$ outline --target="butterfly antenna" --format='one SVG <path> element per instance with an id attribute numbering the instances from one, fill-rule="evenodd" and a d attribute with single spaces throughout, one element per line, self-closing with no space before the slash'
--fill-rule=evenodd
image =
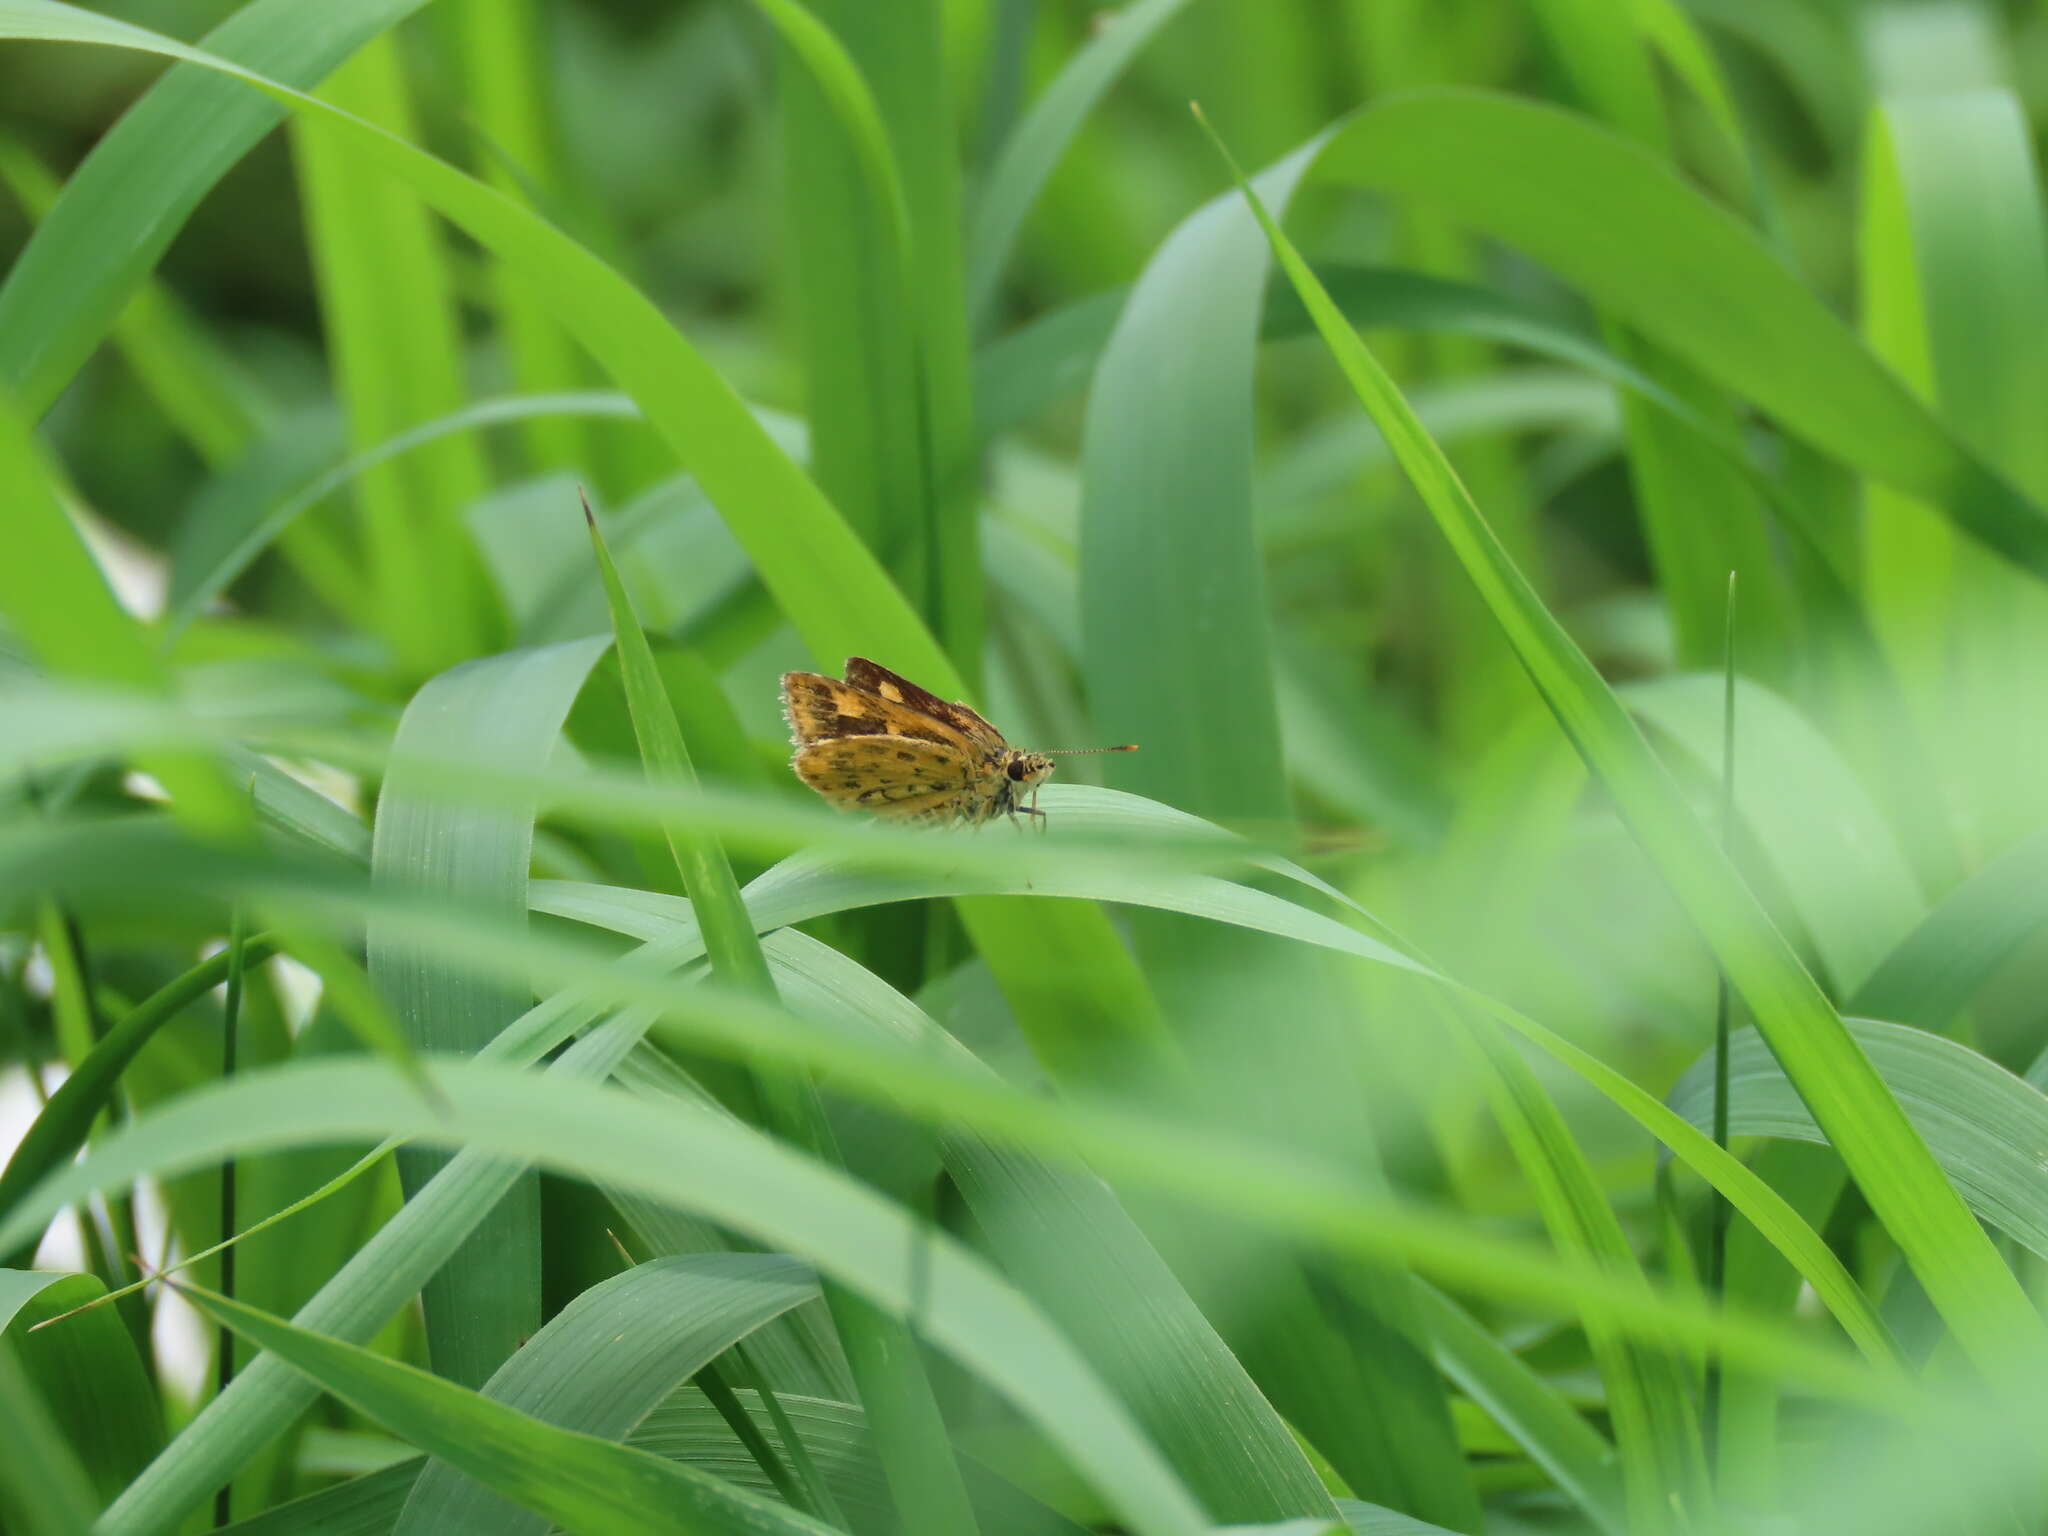
<path id="1" fill-rule="evenodd" d="M 1138 744 L 1126 744 L 1114 746 L 1082 749 L 1043 749 L 1039 755 L 1083 755 L 1103 753 L 1133 752 L 1139 750 Z"/>

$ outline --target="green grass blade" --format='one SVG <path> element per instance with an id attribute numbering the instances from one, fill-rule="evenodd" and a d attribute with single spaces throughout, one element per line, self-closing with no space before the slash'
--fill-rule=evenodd
<path id="1" fill-rule="evenodd" d="M 478 154 L 489 180 L 509 195 L 529 187 L 545 198 L 559 195 L 564 177 L 558 120 L 546 58 L 548 43 L 545 9 L 533 0 L 462 0 L 451 19 L 459 41 L 465 95 L 481 145 Z M 532 395 L 571 389 L 584 382 L 587 367 L 548 310 L 547 301 L 501 269 L 495 273 L 493 298 L 502 345 L 519 391 Z M 589 426 L 571 419 L 536 417 L 523 425 L 526 468 L 593 471 L 595 464 Z"/>
<path id="2" fill-rule="evenodd" d="M 1448 1376 L 1503 1427 L 1603 1531 L 1623 1532 L 1614 1448 L 1540 1376 L 1450 1298 L 1426 1285 L 1419 1292 L 1437 1359 Z"/>
<path id="3" fill-rule="evenodd" d="M 951 1454 L 945 1428 L 910 1330 L 862 1300 L 828 1285 L 827 1297 L 906 1519 L 916 1528 L 950 1528 L 968 1536 L 976 1529 L 972 1507 Z M 668 829 L 669 844 L 684 882 L 716 977 L 735 991 L 773 1001 L 777 991 L 725 854 L 713 837 Z M 696 777 L 663 681 L 588 502 L 584 510 L 612 618 L 628 706 L 646 773 L 654 780 L 694 786 Z M 771 1077 L 762 1085 L 776 1130 L 829 1161 L 837 1161 L 832 1135 L 811 1085 Z"/>
<path id="4" fill-rule="evenodd" d="M 975 200 L 967 239 L 965 297 L 966 312 L 978 330 L 990 312 L 1017 237 L 1032 206 L 1088 116 L 1158 32 L 1184 8 L 1188 0 L 1137 0 L 1124 8 L 1063 66 L 1005 140 Z"/>
<path id="5" fill-rule="evenodd" d="M 414 194 L 381 174 L 332 138 L 294 129 L 299 179 L 325 331 L 352 448 L 359 453 L 461 406 L 465 394 L 458 319 L 436 224 Z M 481 566 L 459 514 L 487 485 L 487 469 L 474 438 L 454 435 L 364 470 L 354 488 L 361 532 L 360 545 L 382 631 L 406 672 L 427 676 L 490 646 L 489 596 Z M 395 42 L 387 36 L 365 46 L 324 86 L 324 98 L 407 139 L 417 134 Z"/>
<path id="6" fill-rule="evenodd" d="M 302 1327 L 352 1341 L 367 1341 L 435 1275 L 445 1261 L 517 1183 L 527 1163 L 518 1156 L 499 1158 L 461 1153 L 349 1258 L 293 1318 Z M 315 1388 L 277 1361 L 259 1357 L 240 1372 L 231 1387 L 200 1410 L 147 1469 L 108 1507 L 98 1536 L 132 1536 L 171 1528 L 243 1467 L 315 1398 Z M 645 1026 L 644 1016 L 637 1027 L 623 1019 L 568 1050 L 550 1069 L 551 1073 L 603 1076 L 627 1053 Z M 593 1005 L 582 1011 L 579 1023 L 592 1019 L 601 1011 Z M 560 1017 L 562 1008 L 534 1010 L 544 1018 Z"/>
<path id="7" fill-rule="evenodd" d="M 1024 1289 L 1085 1352 L 1208 1510 L 1219 1517 L 1263 1519 L 1323 1505 L 1324 1489 L 1287 1429 L 1121 1204 L 1093 1177 L 955 1130 L 941 1140 L 943 1162 L 1008 1275 Z M 980 1064 L 908 999 L 846 957 L 786 926 L 767 941 L 783 997 L 802 1015 L 838 1024 L 857 1037 L 905 1043 L 966 1068 Z M 1178 1408 L 1194 1400 L 1210 1405 L 1210 1412 L 1190 1416 Z"/>
<path id="8" fill-rule="evenodd" d="M 822 484 L 871 546 L 884 554 L 966 678 L 978 674 L 981 645 L 981 575 L 972 459 L 972 413 L 961 297 L 959 186 L 938 4 L 916 0 L 881 8 L 835 0 L 815 6 L 823 21 L 786 0 L 761 4 L 804 69 L 783 83 L 788 197 L 816 467 Z"/>
<path id="9" fill-rule="evenodd" d="M 1996 1379 L 2010 1376 L 2017 1360 L 2034 1360 L 2048 1341 L 2024 1294 L 1840 1019 L 1683 801 L 1603 680 L 1527 586 L 1400 395 L 1328 300 L 1304 262 L 1260 209 L 1269 239 L 1360 399 L 1393 444 L 1412 480 L 1573 742 L 1613 796 L 1617 809 L 1697 924 L 1881 1220 L 1912 1264 L 1934 1305 L 1978 1368 Z"/>
<path id="10" fill-rule="evenodd" d="M 167 289 L 153 281 L 140 283 L 112 328 L 114 340 L 145 390 L 206 463 L 218 470 L 240 457 L 257 428 L 243 386 L 210 336 Z M 10 138 L 0 138 L 0 176 L 35 221 L 45 219 L 60 194 L 61 185 L 27 147 Z"/>
<path id="11" fill-rule="evenodd" d="M 1441 1013 L 1457 1037 L 1526 1178 L 1550 1236 L 1563 1256 L 1611 1275 L 1615 1284 L 1649 1293 L 1649 1282 L 1581 1147 L 1555 1103 L 1510 1043 L 1477 1029 L 1453 1005 Z M 1619 1456 L 1622 1490 L 1630 1531 L 1681 1530 L 1683 1519 L 1712 1509 L 1698 1437 L 1679 1357 L 1632 1340 L 1602 1307 L 1584 1306 L 1578 1314 L 1604 1386 Z"/>
<path id="12" fill-rule="evenodd" d="M 1288 816 L 1262 569 L 1254 530 L 1251 387 L 1269 253 L 1235 199 L 1220 196 L 1181 224 L 1154 255 L 1127 302 L 1095 376 L 1088 403 L 1081 538 L 1081 602 L 1092 715 L 1114 740 L 1137 740 L 1146 750 L 1112 762 L 1109 781 L 1212 819 L 1282 825 Z M 1283 203 L 1309 162 L 1299 153 L 1262 175 L 1262 185 Z M 1227 699 L 1232 729 L 1215 730 L 1215 711 Z"/>
<path id="13" fill-rule="evenodd" d="M 157 1452 L 164 1442 L 163 1414 L 155 1384 L 116 1308 L 101 1306 L 78 1311 L 107 1294 L 97 1277 L 0 1270 L 0 1343 L 40 1395 L 102 1505 L 116 1495 Z"/>
<path id="14" fill-rule="evenodd" d="M 504 1158 L 538 1149 L 544 1165 L 689 1209 L 757 1240 L 808 1257 L 892 1307 L 907 1307 L 921 1266 L 926 1334 L 1037 1416 L 1078 1469 L 1150 1509 L 1184 1509 L 1164 1468 L 1060 1337 L 1005 1284 L 974 1267 L 943 1237 L 913 1266 L 904 1214 L 835 1174 L 715 1118 L 640 1105 L 617 1093 L 437 1057 L 450 1105 L 444 1114 L 389 1090 L 401 1078 L 375 1062 L 300 1064 L 249 1074 L 235 1087 L 202 1090 L 152 1112 L 40 1188 L 32 1202 L 0 1226 L 0 1241 L 10 1241 L 65 1203 L 149 1169 L 170 1172 L 218 1159 L 226 1150 L 392 1135 L 461 1142 Z M 669 988 L 662 1027 L 697 1048 L 768 1050 L 832 1074 L 835 1082 L 938 1121 L 951 1121 L 1238 1215 L 1343 1253 L 1405 1255 L 1457 1287 L 1550 1307 L 1601 1298 L 1614 1325 L 1665 1344 L 1718 1342 L 1729 1358 L 1850 1402 L 1896 1410 L 1903 1400 L 1896 1384 L 1797 1333 L 1614 1281 L 1611 1275 L 1404 1202 L 1364 1195 L 1351 1179 L 1251 1143 L 1184 1131 L 1153 1117 L 1067 1106 L 934 1064 L 927 1054 L 848 1045 L 768 1011 L 704 1007 Z M 711 1156 L 734 1175 L 724 1182 L 695 1181 L 689 1171 Z M 1061 1417 L 1053 1385 L 1088 1412 Z M 819 1200 L 839 1206 L 838 1218 L 814 1222 Z"/>
<path id="15" fill-rule="evenodd" d="M 168 75 L 107 134 L 66 188 L 0 287 L 0 376 L 33 418 L 41 415 L 112 326 L 201 198 L 284 114 L 276 103 L 236 89 L 208 69 L 180 68 Z M 301 89 L 314 86 L 362 44 L 420 8 L 425 0 L 345 0 L 325 9 L 320 27 L 309 26 L 297 0 L 254 0 L 205 37 L 206 48 Z M 9 17 L 36 29 L 14 35 L 47 36 L 48 10 Z"/>
<path id="16" fill-rule="evenodd" d="M 570 707 L 605 647 L 592 639 L 470 663 L 431 681 L 416 694 L 398 728 L 399 745 L 539 769 L 551 756 Z M 456 804 L 419 795 L 402 766 L 394 766 L 380 794 L 371 864 L 377 879 L 431 891 L 493 913 L 515 934 L 524 928 L 534 812 L 532 805 Z M 459 1384 L 481 1384 L 540 1324 L 540 1240 L 537 1186 L 528 1181 L 493 1214 L 428 1286 L 425 1302 L 430 1355 L 437 1370 Z M 492 981 L 449 970 L 439 958 L 416 947 L 403 925 L 372 925 L 367 938 L 370 972 L 411 1042 L 426 1050 L 475 1052 L 524 1011 L 529 992 L 515 975 Z M 417 1193 L 447 1162 L 442 1155 L 410 1150 L 400 1153 L 400 1170 L 409 1194 Z"/>
<path id="17" fill-rule="evenodd" d="M 1757 403 L 1792 433 L 1860 471 L 1944 507 L 1958 527 L 2036 575 L 2048 574 L 2048 516 L 1888 374 L 1747 228 L 1699 196 L 1648 153 L 1565 112 L 1477 92 L 1417 92 L 1367 110 L 1336 134 L 1317 171 L 1322 178 L 1410 197 L 1521 248 L 1579 286 L 1590 299 L 1722 387 Z M 1641 238 L 1616 240 L 1623 229 Z"/>
<path id="18" fill-rule="evenodd" d="M 527 284 L 549 294 L 557 317 L 640 406 L 720 509 L 777 602 L 815 656 L 829 661 L 852 654 L 876 654 L 943 695 L 965 693 L 946 654 L 833 506 L 767 434 L 728 383 L 676 332 L 654 304 L 594 255 L 502 196 L 370 126 L 286 90 L 286 102 L 407 182 L 416 193 L 505 261 Z M 1049 917 L 1015 904 L 978 904 L 962 911 L 970 935 L 995 969 L 1029 1028 L 1050 1039 L 1077 1023 L 1098 1024 L 1115 1039 L 1154 1015 L 1137 973 L 1103 917 L 1074 909 Z M 0 28 L 8 35 L 103 43 L 193 60 L 250 80 L 250 73 L 146 32 L 48 0 L 0 0 Z M 251 80 L 274 94 L 280 87 Z"/>
<path id="19" fill-rule="evenodd" d="M 1848 1007 L 1858 1014 L 1911 1024 L 1940 1034 L 1947 1031 L 2009 958 L 2048 923 L 2048 831 L 2021 842 L 1948 893 L 1883 959 L 1851 997 Z"/>
<path id="20" fill-rule="evenodd" d="M 802 1266 L 777 1255 L 719 1254 L 659 1259 L 636 1267 L 577 1296 L 484 1386 L 483 1396 L 553 1425 L 613 1442 L 623 1439 L 674 1389 L 758 1327 L 816 1295 L 814 1280 Z M 546 1536 L 547 1520 L 514 1508 L 442 1460 L 422 1469 L 391 1536 L 427 1536 L 450 1530 L 488 1529 L 500 1536 Z"/>
<path id="21" fill-rule="evenodd" d="M 2006 1071 L 1965 1045 L 1908 1026 L 1858 1019 L 1848 1025 L 1975 1213 L 2036 1253 L 2048 1255 L 2048 1197 L 2040 1187 L 2039 1168 L 2048 1151 L 2048 1100 L 2038 1087 Z M 1735 1134 L 1786 1137 L 1825 1143 L 1826 1137 L 1753 1030 L 1734 1036 L 1731 1057 L 1731 1129 Z M 1697 1125 L 1711 1119 L 1710 1065 L 1697 1063 L 1671 1089 L 1671 1108 Z"/>
<path id="22" fill-rule="evenodd" d="M 162 1026 L 226 979 L 233 961 L 225 951 L 202 962 L 126 1013 L 72 1070 L 26 1131 L 0 1174 L 0 1214 L 54 1167 L 69 1159 L 84 1144 L 96 1118 L 110 1103 L 125 1069 Z M 277 943 L 270 935 L 256 935 L 243 943 L 244 964 L 256 964 L 276 951 Z M 19 1267 L 29 1262 L 29 1252 L 0 1255 L 0 1267 Z"/>
<path id="23" fill-rule="evenodd" d="M 1431 976 L 1427 967 L 1356 930 L 1268 894 L 1209 877 L 1154 873 L 1123 858 L 1096 867 L 1057 847 L 1027 871 L 967 866 L 962 849 L 942 850 L 942 862 L 918 873 L 854 873 L 817 858 L 794 859 L 750 886 L 748 896 L 756 923 L 772 928 L 860 905 L 978 891 L 1018 891 L 1147 905 L 1302 940 L 1418 976 Z M 1462 994 L 1581 1074 L 1678 1151 L 1781 1245 L 1875 1361 L 1889 1360 L 1889 1346 L 1840 1266 L 1801 1224 L 1773 1206 L 1769 1190 L 1620 1075 L 1480 992 Z M 508 954 L 502 934 L 470 925 L 449 926 L 446 913 L 408 901 L 366 906 L 363 894 L 337 891 L 325 870 L 314 885 L 287 879 L 274 867 L 218 859 L 204 867 L 187 855 L 191 875 L 207 872 L 227 890 L 261 889 L 313 898 L 329 911 L 337 898 L 352 920 L 368 911 L 476 963 L 499 964 Z M 665 964 L 683 964 L 703 952 L 688 904 L 660 894 L 547 882 L 533 887 L 535 909 L 661 941 Z M 164 861 L 165 848 L 90 825 L 67 842 L 31 839 L 0 844 L 0 867 L 19 879 L 49 882 L 53 866 L 76 878 L 96 859 L 123 874 Z M 1128 797 L 1071 788 L 1045 796 L 1061 826 L 1088 820 L 1087 811 L 1132 826 L 1184 825 L 1192 819 L 1155 806 L 1134 817 Z M 590 964 L 579 952 L 556 957 L 580 986 L 634 1001 L 676 1000 L 660 988 Z M 745 1030 L 728 1019 L 691 1016 L 692 1029 L 708 1029 L 719 1050 L 748 1060 Z M 535 936 L 516 948 L 522 971 L 537 966 L 550 949 Z M 761 1049 L 790 1038 L 767 1015 L 756 1019 Z M 541 1027 L 552 1014 L 543 1008 L 522 1021 L 521 1030 Z M 557 1001 L 573 1008 L 595 1007 L 580 990 Z M 931 1069 L 921 1056 L 908 1064 L 914 1077 Z M 54 860 L 38 864 L 35 853 L 47 841 Z M 830 1057 L 834 1073 L 846 1072 L 848 1057 Z M 1286 876 L 1292 866 L 1268 860 L 1272 871 Z M 1557 1293 L 1571 1303 L 1583 1298 L 1567 1287 Z"/>
<path id="24" fill-rule="evenodd" d="M 88 1536 L 98 1504 L 84 1469 L 29 1380 L 9 1343 L 0 1342 L 0 1413 L 11 1428 L 12 1453 L 0 1461 L 0 1512 L 7 1515 L 10 1529 L 19 1528 L 23 1536 Z"/>
<path id="25" fill-rule="evenodd" d="M 586 500 L 583 509 L 611 617 L 627 704 L 645 772 L 652 781 L 693 788 L 698 781 L 652 650 L 610 554 L 605 538 Z M 731 867 L 716 838 L 673 827 L 665 829 L 670 848 L 705 936 L 706 951 L 716 974 L 733 989 L 771 998 L 775 992 L 753 925 L 746 912 Z"/>
<path id="26" fill-rule="evenodd" d="M 274 484 L 267 478 L 252 486 L 250 496 L 208 508 L 208 515 L 186 526 L 174 551 L 172 577 L 166 600 L 166 628 L 174 634 L 186 627 L 304 514 L 375 466 L 447 435 L 502 425 L 578 417 L 637 420 L 640 414 L 629 398 L 614 392 L 582 392 L 505 397 L 479 401 L 400 433 L 363 452 L 323 466 L 291 464 L 285 484 Z"/>
<path id="27" fill-rule="evenodd" d="M 277 1114 L 250 1121 L 233 1110 L 234 1139 L 241 1144 L 399 1134 L 487 1146 L 503 1157 L 540 1149 L 547 1163 L 697 1211 L 756 1240 L 805 1255 L 889 1311 L 906 1312 L 921 1293 L 926 1335 L 1003 1391 L 1113 1503 L 1121 1520 L 1140 1536 L 1197 1536 L 1207 1528 L 1195 1505 L 1071 1346 L 990 1269 L 948 1238 L 937 1235 L 914 1261 L 916 1229 L 900 1209 L 843 1177 L 746 1130 L 711 1117 L 644 1104 L 616 1091 L 551 1082 L 537 1095 L 523 1073 L 441 1058 L 435 1068 L 451 1089 L 448 1114 L 437 1113 L 400 1088 L 397 1075 L 340 1062 L 246 1074 L 227 1094 L 256 1085 Z M 201 1102 L 207 1126 L 154 1114 L 147 1122 L 180 1145 L 175 1161 L 230 1124 Z M 126 1145 L 154 1161 L 171 1149 L 132 1141 Z M 302 1091 L 279 1092 L 281 1077 L 304 1073 Z M 54 1195 L 79 1177 L 73 1172 L 44 1187 Z M 3 1241 L 34 1209 L 0 1227 Z M 698 1171 L 714 1165 L 724 1176 L 705 1181 Z"/>
<path id="28" fill-rule="evenodd" d="M 828 1073 L 839 1087 L 866 1092 L 949 1123 L 957 1119 L 1062 1156 L 1091 1156 L 1116 1172 L 1182 1198 L 1225 1201 L 1230 1214 L 1260 1222 L 1305 1223 L 1298 1234 L 1377 1257 L 1414 1255 L 1462 1285 L 1574 1307 L 1602 1300 L 1620 1326 L 1643 1330 L 1650 1340 L 1719 1338 L 1735 1357 L 1783 1372 L 1798 1367 L 1843 1389 L 1881 1397 L 1891 1389 L 1771 1332 L 1765 1345 L 1742 1327 L 1704 1323 L 1697 1312 L 1579 1264 L 1532 1263 L 1521 1249 L 1373 1197 L 1365 1202 L 1348 1175 L 1333 1205 L 1322 1163 L 1258 1149 L 1256 1141 L 1219 1148 L 1213 1134 L 1161 1133 L 1160 1122 L 1062 1111 L 942 1067 L 926 1054 L 851 1049 L 743 998 L 680 992 L 644 969 L 613 966 L 580 947 L 534 937 L 510 946 L 495 926 L 464 921 L 440 902 L 426 905 L 335 884 L 331 873 L 278 883 L 275 867 L 215 860 L 212 877 L 237 890 L 293 891 L 324 914 L 399 920 L 452 957 L 495 968 L 516 954 L 520 967 L 573 989 L 522 1019 L 501 1047 L 516 1037 L 529 1057 L 595 1013 L 600 998 L 655 1006 L 679 1038 L 733 1060 L 769 1055 Z M 1132 899 L 1296 935 L 1321 928 L 1333 948 L 1419 973 L 1419 966 L 1356 932 L 1259 892 L 1215 882 L 1136 881 L 1122 869 L 1116 882 L 1081 882 L 1085 894 L 1098 899 L 1113 889 Z M 555 887 L 548 908 L 570 917 L 670 935 L 645 958 L 662 965 L 682 963 L 702 952 L 685 904 L 655 895 Z M 800 863 L 784 873 L 792 900 L 776 914 L 788 922 L 859 899 L 932 894 L 918 883 L 826 880 Z M 98 859 L 127 876 L 137 865 L 135 845 L 97 826 L 64 850 L 72 869 Z M 1757 1203 L 1727 1158 L 1711 1150 L 1692 1160 L 1746 1211 Z M 1814 1270 L 1816 1288 L 1833 1303 L 1827 1272 Z M 193 876 L 206 867 L 187 857 Z"/>
<path id="29" fill-rule="evenodd" d="M 1752 665 L 1782 671 L 1788 616 L 1762 507 L 1736 472 L 1705 444 L 1628 396 L 1623 405 L 1635 499 L 1674 627 L 1679 664 L 1689 667 L 1709 666 L 1718 657 L 1727 573 L 1741 571 L 1747 587 Z M 1578 0 L 1540 0 L 1535 10 L 1551 50 L 1563 63 L 1574 94 L 1592 114 L 1665 159 L 1671 158 L 1670 136 L 1640 4 L 1615 6 Z M 1726 435 L 1738 425 L 1731 404 L 1680 364 L 1610 325 L 1612 346 Z"/>
<path id="30" fill-rule="evenodd" d="M 210 1292 L 181 1288 L 200 1309 L 284 1361 L 354 1408 L 549 1520 L 575 1530 L 599 1530 L 624 1536 L 663 1536 L 680 1530 L 718 1536 L 765 1532 L 780 1536 L 825 1536 L 832 1528 L 699 1472 L 639 1451 L 559 1429 L 462 1387 L 356 1346 L 313 1333 Z"/>
<path id="31" fill-rule="evenodd" d="M 856 1405 L 812 1397 L 787 1398 L 787 1415 L 799 1443 L 850 1513 L 853 1530 L 863 1530 L 889 1517 L 885 1479 L 868 1448 L 866 1418 Z M 676 1394 L 646 1422 L 636 1439 L 641 1444 L 766 1492 L 766 1480 L 749 1464 L 750 1458 L 710 1404 L 693 1391 Z M 1011 1536 L 1083 1536 L 1084 1527 L 1020 1491 L 1007 1479 L 970 1459 L 964 1462 L 985 1527 Z M 775 1414 L 750 1390 L 735 1394 L 739 1408 L 762 1434 L 785 1434 Z"/>
<path id="32" fill-rule="evenodd" d="M 120 607 L 104 575 L 60 501 L 22 417 L 0 397 L 0 482 L 13 488 L 9 557 L 0 563 L 0 617 L 50 672 L 161 694 L 168 686 L 167 674 L 138 623 Z M 145 756 L 138 763 L 163 781 L 179 811 L 198 825 L 230 830 L 246 823 L 246 809 L 212 764 L 201 757 L 174 753 Z"/>

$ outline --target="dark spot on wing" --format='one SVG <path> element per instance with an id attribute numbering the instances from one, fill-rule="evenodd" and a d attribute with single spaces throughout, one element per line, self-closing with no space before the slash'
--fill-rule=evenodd
<path id="1" fill-rule="evenodd" d="M 915 754 L 911 752 L 900 750 L 896 750 L 895 757 L 901 761 L 914 763 L 917 759 Z"/>

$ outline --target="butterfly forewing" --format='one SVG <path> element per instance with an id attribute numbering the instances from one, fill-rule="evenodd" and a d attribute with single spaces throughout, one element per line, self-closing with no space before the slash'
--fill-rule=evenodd
<path id="1" fill-rule="evenodd" d="M 840 680 L 813 673 L 791 672 L 782 677 L 784 706 L 794 742 L 800 746 L 852 736 L 898 735 L 950 746 L 965 751 L 972 747 L 969 738 L 943 718 L 915 709 L 909 705 Z"/>
<path id="2" fill-rule="evenodd" d="M 945 701 L 867 658 L 850 657 L 845 666 L 847 684 L 888 702 L 900 704 L 922 715 L 951 727 L 983 751 L 994 752 L 1006 748 L 1007 742 L 1000 732 L 976 712 L 964 704 Z"/>

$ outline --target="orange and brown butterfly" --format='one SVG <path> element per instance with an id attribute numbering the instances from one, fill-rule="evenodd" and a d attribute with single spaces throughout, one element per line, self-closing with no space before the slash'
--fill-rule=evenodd
<path id="1" fill-rule="evenodd" d="M 796 748 L 792 761 L 795 774 L 838 809 L 859 808 L 889 819 L 941 823 L 982 823 L 1001 815 L 1045 816 L 1035 807 L 1036 789 L 1054 770 L 1053 753 L 1020 751 L 968 705 L 944 701 L 870 659 L 855 656 L 846 661 L 844 680 L 809 672 L 791 672 L 782 677 L 783 704 Z M 1132 751 L 1136 746 L 1119 746 L 1096 751 Z"/>

